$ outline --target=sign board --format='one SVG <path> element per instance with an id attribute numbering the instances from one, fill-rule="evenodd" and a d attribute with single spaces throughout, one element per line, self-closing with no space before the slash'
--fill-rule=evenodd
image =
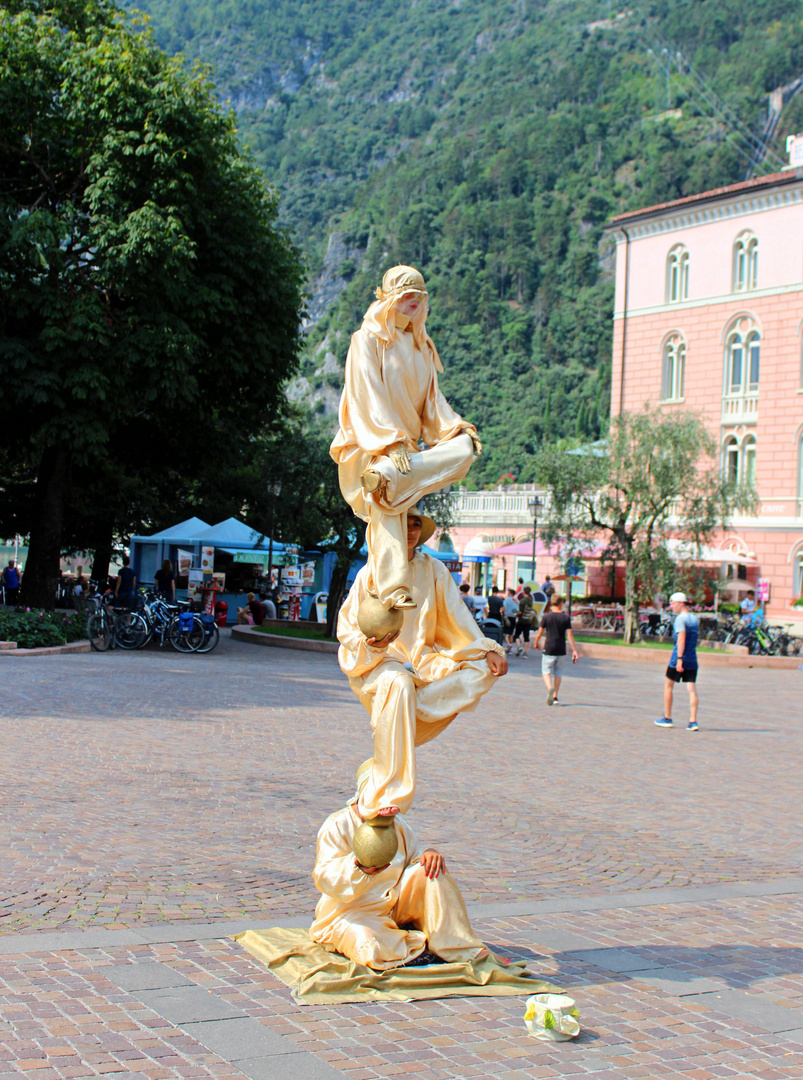
<path id="1" fill-rule="evenodd" d="M 203 573 L 212 574 L 214 563 L 214 547 L 202 547 L 201 552 L 201 569 Z"/>
<path id="2" fill-rule="evenodd" d="M 756 600 L 762 603 L 767 603 L 770 599 L 771 586 L 769 580 L 765 579 L 759 579 L 756 584 Z"/>
<path id="3" fill-rule="evenodd" d="M 188 573 L 188 598 L 191 600 L 199 599 L 201 595 L 201 590 L 203 582 L 203 571 L 190 569 Z"/>
<path id="4" fill-rule="evenodd" d="M 786 142 L 786 149 L 789 156 L 789 163 L 790 167 L 794 167 L 803 166 L 803 132 L 797 134 L 788 136 Z"/>
<path id="5" fill-rule="evenodd" d="M 572 557 L 567 560 L 565 566 L 565 573 L 571 577 L 579 575 L 580 569 L 580 565 L 578 561 Z"/>
<path id="6" fill-rule="evenodd" d="M 282 572 L 282 581 L 283 585 L 291 586 L 296 585 L 301 585 L 302 580 L 301 567 L 297 565 L 293 566 L 285 567 Z"/>
<path id="7" fill-rule="evenodd" d="M 236 551 L 233 557 L 234 563 L 242 563 L 260 565 L 267 571 L 269 556 L 268 552 L 252 551 Z"/>
<path id="8" fill-rule="evenodd" d="M 187 576 L 192 567 L 193 561 L 193 553 L 181 549 L 177 549 L 177 576 L 182 577 Z"/>
<path id="9" fill-rule="evenodd" d="M 315 565 L 314 561 L 309 561 L 311 562 L 304 563 L 301 568 L 302 572 L 302 584 L 306 586 L 312 586 L 314 583 L 315 569 Z"/>
<path id="10" fill-rule="evenodd" d="M 212 573 L 212 579 L 215 586 L 219 591 L 225 591 L 225 586 L 226 574 L 221 572 Z"/>

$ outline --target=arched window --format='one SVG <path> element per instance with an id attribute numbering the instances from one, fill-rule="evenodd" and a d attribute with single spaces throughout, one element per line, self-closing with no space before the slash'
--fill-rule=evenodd
<path id="1" fill-rule="evenodd" d="M 724 473 L 724 479 L 729 483 L 736 485 L 739 481 L 740 461 L 739 446 L 735 437 L 731 437 L 725 440 L 723 457 Z"/>
<path id="2" fill-rule="evenodd" d="M 677 245 L 670 250 L 667 263 L 667 281 L 666 290 L 667 302 L 672 303 L 688 299 L 689 269 L 689 254 L 686 248 L 681 245 Z"/>
<path id="3" fill-rule="evenodd" d="M 756 440 L 754 435 L 748 435 L 743 439 L 742 446 L 742 481 L 747 485 L 755 488 L 756 462 Z"/>
<path id="4" fill-rule="evenodd" d="M 739 320 L 735 329 L 728 335 L 726 347 L 726 373 L 725 388 L 726 394 L 733 396 L 758 392 L 760 368 L 760 334 L 749 319 L 744 318 Z"/>
<path id="5" fill-rule="evenodd" d="M 734 246 L 733 261 L 733 291 L 744 291 L 756 289 L 758 285 L 757 267 L 758 263 L 758 240 L 751 232 L 743 232 L 737 238 Z"/>
<path id="6" fill-rule="evenodd" d="M 744 437 L 740 443 L 734 435 L 727 436 L 723 444 L 723 476 L 727 483 L 735 485 L 743 484 L 755 487 L 757 442 L 754 435 L 749 434 Z"/>
<path id="7" fill-rule="evenodd" d="M 686 346 L 680 334 L 672 334 L 666 341 L 663 348 L 662 367 L 662 387 L 661 400 L 666 401 L 682 400 L 684 395 L 685 363 L 685 356 Z"/>

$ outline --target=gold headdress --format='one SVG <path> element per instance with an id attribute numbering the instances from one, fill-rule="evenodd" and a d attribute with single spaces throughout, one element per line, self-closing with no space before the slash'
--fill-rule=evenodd
<path id="1" fill-rule="evenodd" d="M 406 265 L 397 265 L 384 273 L 381 286 L 376 289 L 376 300 L 369 308 L 364 317 L 369 329 L 387 344 L 391 343 L 395 335 L 394 311 L 400 298 L 410 293 L 416 293 L 426 298 L 428 294 L 423 275 L 416 269 Z M 425 301 L 412 321 L 411 327 L 416 347 L 423 353 L 427 348 L 432 356 L 436 370 L 442 373 L 443 367 L 434 344 L 425 329 L 427 306 Z"/>

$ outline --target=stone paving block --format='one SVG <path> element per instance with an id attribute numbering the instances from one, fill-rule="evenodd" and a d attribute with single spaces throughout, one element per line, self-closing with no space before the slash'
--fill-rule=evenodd
<path id="1" fill-rule="evenodd" d="M 578 959 L 604 969 L 620 973 L 638 972 L 646 970 L 664 968 L 660 960 L 645 958 L 629 950 L 612 947 L 614 948 L 580 949 L 575 949 L 562 955 L 559 959 Z"/>
<path id="2" fill-rule="evenodd" d="M 292 1054 L 303 1054 L 307 1052 L 296 1047 L 285 1037 L 277 1034 L 264 1024 L 250 1017 L 182 1024 L 182 1030 L 200 1043 L 227 1060 L 234 1061 L 244 1058 L 255 1058 L 278 1055 L 286 1057 Z"/>
<path id="3" fill-rule="evenodd" d="M 170 989 L 138 991 L 135 996 L 151 1010 L 175 1025 L 212 1020 L 226 1020 L 246 1016 L 244 1012 L 231 1005 L 220 996 L 196 986 L 187 986 Z"/>
<path id="4" fill-rule="evenodd" d="M 723 981 L 685 975 L 683 971 L 676 968 L 656 968 L 648 970 L 644 973 L 634 973 L 633 977 L 640 982 L 656 988 L 674 996 L 683 997 L 712 994 L 723 990 L 725 986 Z"/>
<path id="5" fill-rule="evenodd" d="M 724 990 L 715 994 L 707 995 L 702 1003 L 708 1007 L 729 1016 L 743 1021 L 753 1026 L 776 1034 L 796 1031 L 803 1027 L 803 1012 L 777 1005 L 767 994 L 750 994 L 734 990 Z"/>
<path id="6" fill-rule="evenodd" d="M 138 961 L 130 964 L 110 965 L 102 969 L 102 974 L 118 987 L 127 991 L 149 990 L 171 988 L 193 985 L 192 981 L 166 964 L 150 961 Z"/>

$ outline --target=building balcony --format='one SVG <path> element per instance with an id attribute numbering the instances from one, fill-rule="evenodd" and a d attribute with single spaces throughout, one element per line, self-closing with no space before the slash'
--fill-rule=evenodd
<path id="1" fill-rule="evenodd" d="M 533 517 L 529 504 L 537 494 L 541 500 L 540 517 L 546 508 L 546 496 L 544 491 L 507 491 L 503 490 L 483 491 L 468 491 L 460 489 L 449 496 L 451 510 L 456 525 L 467 526 L 483 526 L 506 527 L 520 531 L 527 528 L 532 529 Z"/>
<path id="2" fill-rule="evenodd" d="M 758 416 L 758 392 L 750 394 L 724 396 L 722 402 L 722 425 L 756 424 Z"/>

